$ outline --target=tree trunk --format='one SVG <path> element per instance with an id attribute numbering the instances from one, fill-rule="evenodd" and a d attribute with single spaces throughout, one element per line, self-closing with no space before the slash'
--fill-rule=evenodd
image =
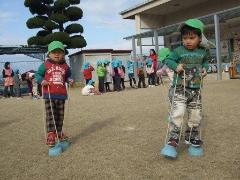
<path id="1" fill-rule="evenodd" d="M 59 31 L 61 32 L 65 31 L 64 30 L 62 22 L 60 25 L 59 23 Z"/>

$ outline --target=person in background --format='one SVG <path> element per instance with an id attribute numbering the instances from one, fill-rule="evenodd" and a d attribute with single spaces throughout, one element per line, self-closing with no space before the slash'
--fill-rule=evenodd
<path id="1" fill-rule="evenodd" d="M 10 62 L 6 62 L 3 69 L 2 74 L 4 81 L 4 95 L 5 99 L 9 95 L 8 88 L 10 88 L 10 97 L 14 97 L 13 87 L 14 83 L 14 77 L 13 79 L 14 73 L 10 65 Z"/>
<path id="2" fill-rule="evenodd" d="M 124 80 L 125 78 L 125 67 L 122 63 L 122 61 L 119 61 L 120 64 L 118 69 L 121 79 L 121 84 L 123 91 L 125 88 Z"/>
<path id="3" fill-rule="evenodd" d="M 137 86 L 136 85 L 136 81 L 134 75 L 134 65 L 133 61 L 129 60 L 127 64 L 128 69 L 128 73 L 130 85 L 132 88 L 136 88 Z M 134 85 L 133 87 L 132 80 L 134 84 Z"/>
<path id="4" fill-rule="evenodd" d="M 84 63 L 83 68 L 83 72 L 82 70 L 84 77 L 84 78 L 86 82 L 87 85 L 88 83 L 88 81 L 92 80 L 92 71 L 94 71 L 94 69 L 92 65 L 91 66 L 89 62 L 85 62 L 87 63 Z"/>
<path id="5" fill-rule="evenodd" d="M 149 58 L 148 57 L 146 66 L 146 70 L 148 77 L 148 83 L 149 87 L 154 87 L 155 83 L 155 75 L 153 66 L 153 62 L 151 58 Z"/>
<path id="6" fill-rule="evenodd" d="M 22 79 L 22 81 L 27 81 L 29 92 L 29 96 L 31 96 L 33 100 L 34 99 L 39 99 L 40 97 L 40 93 L 41 85 L 39 85 L 35 79 L 35 71 L 31 70 L 31 71 L 26 72 L 21 75 Z"/>
<path id="7" fill-rule="evenodd" d="M 104 87 L 104 79 L 106 71 L 105 67 L 104 66 L 102 61 L 98 61 L 97 64 L 97 73 L 99 82 L 98 89 L 99 87 L 99 92 L 103 93 L 105 92 Z"/>
<path id="8" fill-rule="evenodd" d="M 170 83 L 169 83 L 171 88 L 172 84 L 174 71 L 167 66 L 165 60 L 169 55 L 170 54 L 170 50 L 167 48 L 162 48 L 159 50 L 158 57 L 158 63 L 159 61 L 158 66 L 157 75 L 160 79 L 162 85 L 163 84 L 163 80 L 162 76 L 165 75 L 167 75 L 169 79 Z"/>
<path id="9" fill-rule="evenodd" d="M 157 55 L 154 49 L 150 49 L 150 53 L 149 57 L 152 59 L 153 63 L 154 75 L 153 74 L 154 78 L 154 82 L 157 83 L 153 85 L 159 85 L 159 79 L 156 75 L 157 67 L 158 69 Z"/>
<path id="10" fill-rule="evenodd" d="M 19 70 L 18 68 L 15 72 L 14 77 L 14 82 L 15 82 L 14 86 L 16 93 L 16 95 L 17 99 L 21 99 L 22 98 L 21 95 L 21 84 L 22 80 L 21 79 L 21 75 L 19 71 Z"/>
<path id="11" fill-rule="evenodd" d="M 88 84 L 82 89 L 82 94 L 83 96 L 96 95 L 101 95 L 101 94 L 94 86 L 94 81 L 90 80 L 89 82 L 88 80 Z"/>
<path id="12" fill-rule="evenodd" d="M 141 88 L 141 83 L 143 86 L 143 88 L 146 88 L 145 80 L 144 69 L 144 64 L 142 60 L 139 60 L 137 63 L 137 70 L 138 80 L 139 78 L 138 83 L 138 88 Z"/>
<path id="13" fill-rule="evenodd" d="M 110 86 L 111 80 L 111 75 L 112 73 L 110 65 L 109 67 L 110 61 L 106 60 L 104 62 L 104 66 L 106 70 L 105 76 L 104 79 L 105 86 L 106 92 L 111 92 Z"/>
<path id="14" fill-rule="evenodd" d="M 114 91 L 121 91 L 121 85 L 120 87 L 121 79 L 121 75 L 119 74 L 119 70 L 120 64 L 119 60 L 115 59 L 112 63 L 114 79 L 113 78 L 114 82 Z"/>

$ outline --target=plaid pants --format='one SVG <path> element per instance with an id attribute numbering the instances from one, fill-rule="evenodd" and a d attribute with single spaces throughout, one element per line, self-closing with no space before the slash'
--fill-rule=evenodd
<path id="1" fill-rule="evenodd" d="M 53 99 L 51 100 L 52 104 L 53 113 L 51 110 L 51 104 L 49 99 L 45 99 L 46 118 L 46 122 L 47 132 L 55 132 L 55 128 L 54 121 L 55 118 L 56 128 L 59 134 L 62 130 L 63 123 L 64 117 L 64 110 L 65 100 L 59 100 Z M 54 115 L 54 119 L 53 117 Z"/>
<path id="2" fill-rule="evenodd" d="M 202 106 L 200 89 L 194 89 L 186 88 L 185 91 L 185 97 L 184 94 L 184 87 L 180 86 L 179 88 L 178 85 L 175 92 L 174 101 L 172 105 L 172 111 L 170 114 L 170 123 L 169 136 L 173 138 L 178 139 L 183 121 L 183 119 L 186 109 L 187 111 L 188 118 L 187 123 L 187 128 L 185 132 L 186 137 L 187 135 L 188 137 L 192 129 L 191 138 L 195 138 L 199 136 L 198 130 L 199 132 L 200 123 L 202 119 Z M 170 100 L 172 103 L 174 88 L 172 87 L 169 92 L 170 96 Z"/>

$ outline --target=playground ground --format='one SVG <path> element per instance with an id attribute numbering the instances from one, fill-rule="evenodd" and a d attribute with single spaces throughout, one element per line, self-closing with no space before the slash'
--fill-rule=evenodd
<path id="1" fill-rule="evenodd" d="M 65 131 L 71 137 L 72 145 L 68 150 L 57 157 L 49 157 L 47 147 L 44 143 L 42 100 L 32 100 L 25 96 L 23 100 L 9 99 L 0 99 L 1 106 L 0 111 L 0 180 L 21 179 L 39 179 L 43 180 L 50 179 L 100 179 L 122 180 L 127 179 L 131 180 L 152 179 L 170 179 L 199 180 L 240 179 L 240 145 L 239 141 L 240 123 L 240 80 L 227 80 L 217 81 L 212 78 L 208 78 L 205 83 L 203 94 L 203 112 L 204 116 L 203 127 L 204 157 L 190 157 L 187 153 L 187 149 L 183 142 L 180 146 L 177 160 L 170 160 L 161 156 L 159 152 L 163 145 L 167 126 L 166 118 L 167 114 L 167 86 L 161 86 L 143 89 L 134 89 L 105 94 L 101 96 L 82 97 L 79 89 L 71 89 L 70 109 L 65 121 Z"/>

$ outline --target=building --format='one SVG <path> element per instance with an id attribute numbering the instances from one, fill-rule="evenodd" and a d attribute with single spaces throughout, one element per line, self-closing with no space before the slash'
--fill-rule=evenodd
<path id="1" fill-rule="evenodd" d="M 120 12 L 122 18 L 135 20 L 136 28 L 136 34 L 123 38 L 132 41 L 133 56 L 136 57 L 136 39 L 141 52 L 143 44 L 141 43 L 142 38 L 146 38 L 153 37 L 155 49 L 157 52 L 159 48 L 158 40 L 158 36 L 164 36 L 164 46 L 168 47 L 172 49 L 179 45 L 181 40 L 178 32 L 177 34 L 177 29 L 181 23 L 190 18 L 198 18 L 203 21 L 206 26 L 205 36 L 217 45 L 215 50 L 211 51 L 215 59 L 216 56 L 218 67 L 218 79 L 221 79 L 221 62 L 229 62 L 233 60 L 240 66 L 240 0 L 227 0 L 229 1 L 221 0 L 149 0 L 136 6 Z M 143 29 L 147 32 L 142 32 Z"/>
<path id="2" fill-rule="evenodd" d="M 72 74 L 73 78 L 77 84 L 85 83 L 84 82 L 84 80 L 82 72 L 82 67 L 84 63 L 89 62 L 96 70 L 97 66 L 97 61 L 102 60 L 110 60 L 108 61 L 112 62 L 112 60 L 116 58 L 122 60 L 124 66 L 127 67 L 127 61 L 131 59 L 131 50 L 122 50 L 104 49 L 91 49 L 87 50 L 83 50 L 73 54 L 69 56 L 69 60 L 71 68 L 72 68 Z M 97 82 L 98 78 L 95 70 L 93 73 L 93 80 Z"/>

